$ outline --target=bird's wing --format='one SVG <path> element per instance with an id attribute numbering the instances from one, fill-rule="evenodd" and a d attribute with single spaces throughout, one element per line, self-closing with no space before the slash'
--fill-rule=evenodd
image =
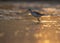
<path id="1" fill-rule="evenodd" d="M 35 12 L 33 13 L 37 13 L 35 14 L 42 16 L 46 14 L 42 14 L 38 12 L 33 11 Z"/>
<path id="2" fill-rule="evenodd" d="M 38 12 L 33 11 L 35 12 L 33 13 L 37 13 L 35 14 L 40 15 L 40 13 Z"/>

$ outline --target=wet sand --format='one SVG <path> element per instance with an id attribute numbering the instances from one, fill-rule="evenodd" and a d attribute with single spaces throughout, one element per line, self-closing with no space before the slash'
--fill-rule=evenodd
<path id="1" fill-rule="evenodd" d="M 41 22 L 40 24 L 37 24 L 36 20 L 37 22 L 36 18 L 32 17 L 34 16 L 24 15 L 25 16 L 22 15 L 18 16 L 18 14 L 17 17 L 20 17 L 20 19 L 0 19 L 0 43 L 60 43 L 60 16 L 43 16 L 40 18 Z M 15 16 L 17 16 L 15 15 L 13 15 Z M 6 15 L 6 17 L 7 17 L 7 16 Z"/>

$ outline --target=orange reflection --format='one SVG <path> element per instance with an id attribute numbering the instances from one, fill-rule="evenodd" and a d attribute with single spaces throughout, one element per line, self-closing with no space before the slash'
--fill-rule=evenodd
<path id="1" fill-rule="evenodd" d="M 34 33 L 34 37 L 38 39 L 38 38 L 43 36 L 42 35 L 41 33 L 37 34 L 39 33 L 35 34 Z"/>
<path id="2" fill-rule="evenodd" d="M 50 43 L 50 40 L 44 40 L 43 43 Z"/>

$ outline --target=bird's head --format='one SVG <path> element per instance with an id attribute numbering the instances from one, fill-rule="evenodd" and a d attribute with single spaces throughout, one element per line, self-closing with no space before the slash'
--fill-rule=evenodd
<path id="1" fill-rule="evenodd" d="M 25 11 L 27 12 L 31 12 L 32 10 L 30 8 Z"/>
<path id="2" fill-rule="evenodd" d="M 27 9 L 30 11 L 32 9 Z"/>
<path id="3" fill-rule="evenodd" d="M 30 8 L 26 10 L 30 13 L 27 15 L 31 15 L 32 10 Z"/>
<path id="4" fill-rule="evenodd" d="M 28 11 L 33 11 L 30 9 L 28 9 Z"/>

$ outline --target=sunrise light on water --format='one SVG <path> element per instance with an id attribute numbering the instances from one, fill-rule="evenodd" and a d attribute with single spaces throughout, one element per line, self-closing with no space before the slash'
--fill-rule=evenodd
<path id="1" fill-rule="evenodd" d="M 7 3 L 9 4 L 5 3 L 1 3 L 0 6 L 0 43 L 60 43 L 60 4 L 56 3 L 58 4 L 45 3 L 41 2 L 43 3 L 31 2 L 33 3 L 23 2 L 19 3 L 13 2 L 15 3 Z M 30 12 L 27 11 L 27 13 L 25 13 L 28 8 L 29 8 L 33 9 L 31 10 L 34 11 L 38 12 L 42 14 L 46 14 L 46 15 L 39 18 L 40 20 L 40 24 L 36 23 L 38 22 L 36 18 L 32 16 Z"/>

